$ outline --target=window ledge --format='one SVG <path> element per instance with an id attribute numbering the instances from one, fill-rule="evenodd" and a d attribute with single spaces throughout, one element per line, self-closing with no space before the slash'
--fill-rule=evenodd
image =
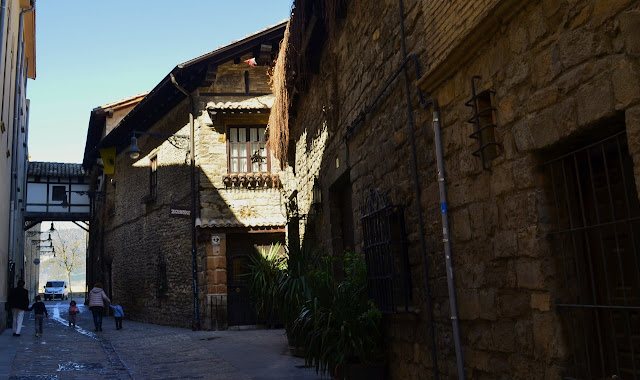
<path id="1" fill-rule="evenodd" d="M 222 180 L 223 183 L 226 188 L 243 188 L 250 189 L 273 188 L 279 189 L 281 186 L 281 182 L 278 174 L 260 173 L 235 173 L 223 175 Z"/>

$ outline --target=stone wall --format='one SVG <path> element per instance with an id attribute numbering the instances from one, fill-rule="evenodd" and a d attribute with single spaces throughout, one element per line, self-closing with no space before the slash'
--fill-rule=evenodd
<path id="1" fill-rule="evenodd" d="M 105 202 L 104 229 L 104 261 L 105 281 L 110 284 L 111 295 L 121 303 L 129 318 L 154 323 L 190 327 L 192 318 L 192 287 L 190 218 L 170 217 L 169 207 L 174 204 L 189 206 L 189 163 L 186 150 L 176 148 L 166 141 L 149 136 L 139 136 L 138 145 L 143 152 L 137 160 L 131 160 L 124 151 L 117 156 L 115 173 L 106 185 L 108 195 Z M 188 106 L 184 101 L 152 128 L 150 132 L 188 135 Z M 154 201 L 145 199 L 149 193 L 149 158 L 156 155 L 158 162 L 157 197 Z M 199 285 L 203 287 L 203 275 L 199 275 Z"/>
<path id="2" fill-rule="evenodd" d="M 241 95 L 246 92 L 254 94 L 269 94 L 271 91 L 267 75 L 267 66 L 251 66 L 243 61 L 253 58 L 253 54 L 246 54 L 238 59 L 238 63 L 231 61 L 213 67 L 209 67 L 207 75 L 207 80 L 212 83 L 201 85 L 197 91 L 201 94 L 213 95 L 220 94 L 236 94 Z"/>
<path id="3" fill-rule="evenodd" d="M 567 152 L 579 136 L 606 137 L 609 119 L 622 117 L 626 123 L 630 151 L 635 163 L 636 187 L 640 184 L 638 130 L 640 121 L 639 36 L 635 31 L 640 24 L 639 1 L 539 1 L 518 2 L 433 2 L 405 1 L 405 17 L 408 53 L 418 54 L 422 71 L 428 73 L 417 83 L 440 103 L 452 244 L 467 378 L 480 379 L 511 378 L 524 379 L 559 378 L 568 364 L 567 335 L 553 302 L 560 292 L 559 271 L 548 238 L 550 209 L 539 164 Z M 346 144 L 343 139 L 346 129 L 373 100 L 400 62 L 400 34 L 396 3 L 362 0 L 349 7 L 346 18 L 338 23 L 336 40 L 324 47 L 320 72 L 311 79 L 308 91 L 299 95 L 290 132 L 296 141 L 295 175 L 287 176 L 288 191 L 297 190 L 302 209 L 309 210 L 312 177 L 320 178 L 325 196 L 336 179 L 347 172 L 352 183 L 356 248 L 362 245 L 359 209 L 370 186 L 389 193 L 394 203 L 405 204 L 415 314 L 385 318 L 392 379 L 419 379 L 432 377 L 431 353 L 416 208 L 424 217 L 429 279 L 434 310 L 438 365 L 443 378 L 457 378 L 442 241 L 440 205 L 430 110 L 419 109 L 415 88 L 415 71 L 409 69 L 421 203 L 417 206 L 412 171 L 411 137 L 402 75 L 394 82 Z M 473 114 L 465 104 L 471 97 L 471 77 L 478 74 L 477 90 L 495 90 L 492 101 L 497 108 L 497 139 L 502 145 L 502 154 L 489 163 L 491 171 L 483 170 L 479 159 L 471 155 L 478 143 L 469 137 L 474 128 L 467 121 Z M 322 213 L 311 216 L 306 226 L 321 242 L 331 242 L 331 225 L 336 219 L 325 201 Z M 472 37 L 477 44 L 465 44 L 469 33 L 481 31 L 486 34 Z M 436 24 L 434 7 L 445 7 Z"/>

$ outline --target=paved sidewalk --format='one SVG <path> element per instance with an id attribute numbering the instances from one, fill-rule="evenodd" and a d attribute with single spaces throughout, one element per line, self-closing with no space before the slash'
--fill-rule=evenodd
<path id="1" fill-rule="evenodd" d="M 238 380 L 251 379 L 263 380 L 280 379 L 322 379 L 313 369 L 305 368 L 303 359 L 289 355 L 285 336 L 282 330 L 212 331 L 198 331 L 140 323 L 124 320 L 122 330 L 116 330 L 113 317 L 105 317 L 103 324 L 103 332 L 93 332 L 93 323 L 90 310 L 81 304 L 77 328 L 68 327 L 66 316 L 69 301 L 47 301 L 47 306 L 50 318 L 44 320 L 44 336 L 35 338 L 33 312 L 26 313 L 21 337 L 13 337 L 11 329 L 6 329 L 0 336 L 0 379 L 20 380 L 33 379 L 230 379 Z"/>

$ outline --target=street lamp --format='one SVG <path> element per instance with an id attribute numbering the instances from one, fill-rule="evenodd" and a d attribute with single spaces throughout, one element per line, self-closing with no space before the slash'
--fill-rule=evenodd
<path id="1" fill-rule="evenodd" d="M 191 197 L 190 218 L 192 265 L 193 299 L 194 306 L 192 328 L 193 332 L 200 329 L 197 275 L 197 248 L 195 223 L 196 221 L 196 197 L 195 174 L 195 153 L 194 130 L 194 112 L 193 99 L 190 93 L 178 84 L 173 74 L 170 74 L 171 81 L 177 89 L 187 96 L 190 104 L 189 113 L 189 136 L 174 134 L 153 133 L 149 132 L 133 131 L 131 139 L 131 145 L 127 152 L 131 159 L 137 159 L 141 152 L 137 144 L 137 135 L 148 135 L 158 138 L 167 138 L 167 141 L 175 147 L 179 149 L 187 150 L 190 157 L 190 193 Z M 188 137 L 189 145 L 186 147 L 182 144 Z"/>
<path id="2" fill-rule="evenodd" d="M 52 256 L 56 257 L 55 252 L 55 247 L 42 247 L 38 250 L 43 253 L 51 253 L 55 254 Z M 51 250 L 47 250 L 47 248 L 51 248 Z"/>

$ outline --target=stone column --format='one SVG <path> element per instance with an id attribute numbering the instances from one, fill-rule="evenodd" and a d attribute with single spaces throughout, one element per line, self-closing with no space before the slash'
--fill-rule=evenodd
<path id="1" fill-rule="evenodd" d="M 206 246 L 206 295 L 204 316 L 206 320 L 201 323 L 204 329 L 217 329 L 226 328 L 227 324 L 227 273 L 226 250 L 226 234 L 220 233 L 219 234 L 213 233 Z"/>

